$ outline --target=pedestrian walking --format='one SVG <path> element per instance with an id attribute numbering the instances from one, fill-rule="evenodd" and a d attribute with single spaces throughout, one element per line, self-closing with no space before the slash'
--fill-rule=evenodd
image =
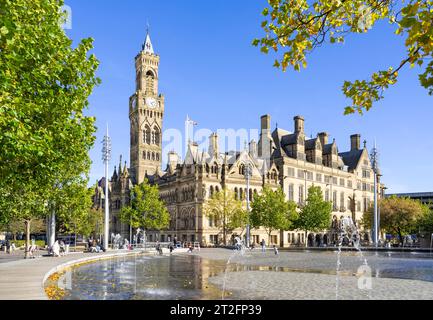
<path id="1" fill-rule="evenodd" d="M 262 239 L 261 243 L 260 243 L 262 248 L 262 252 L 264 253 L 266 249 L 266 244 L 264 239 Z"/>
<path id="2" fill-rule="evenodd" d="M 279 254 L 278 249 L 275 244 L 274 246 L 273 244 L 274 254 L 277 255 Z"/>

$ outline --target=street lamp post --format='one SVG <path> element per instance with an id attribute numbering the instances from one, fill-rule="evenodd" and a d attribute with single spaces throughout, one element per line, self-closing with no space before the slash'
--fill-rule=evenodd
<path id="1" fill-rule="evenodd" d="M 109 229 L 109 214 L 108 179 L 108 165 L 111 158 L 111 139 L 108 133 L 108 123 L 106 133 L 103 140 L 102 159 L 105 165 L 105 206 L 104 229 L 104 240 L 103 242 L 104 246 L 105 251 L 108 249 Z"/>
<path id="2" fill-rule="evenodd" d="M 307 195 L 307 170 L 304 169 L 304 193 L 303 202 L 306 203 Z"/>
<path id="3" fill-rule="evenodd" d="M 246 161 L 245 165 L 245 169 L 244 174 L 245 174 L 247 190 L 246 191 L 247 213 L 249 214 L 250 210 L 250 199 L 249 195 L 250 185 L 250 178 L 252 175 L 252 167 L 250 163 Z M 249 221 L 246 227 L 246 245 L 249 249 L 250 243 L 250 226 Z"/>
<path id="4" fill-rule="evenodd" d="M 334 211 L 334 207 L 333 194 L 333 188 L 332 190 L 333 182 L 333 176 L 329 176 L 330 179 L 329 184 L 326 185 L 327 186 L 329 185 L 330 187 L 330 194 L 329 199 L 332 205 L 332 211 Z"/>
<path id="5" fill-rule="evenodd" d="M 376 248 L 378 247 L 378 215 L 377 194 L 377 188 L 378 166 L 378 154 L 376 145 L 375 141 L 374 147 L 371 153 L 372 166 L 374 175 L 374 228 L 373 241 Z"/>

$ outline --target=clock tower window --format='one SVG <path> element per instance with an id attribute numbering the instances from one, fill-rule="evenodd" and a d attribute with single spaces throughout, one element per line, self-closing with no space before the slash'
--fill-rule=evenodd
<path id="1" fill-rule="evenodd" d="M 148 71 L 146 74 L 146 93 L 150 94 L 154 94 L 154 83 L 155 77 L 152 71 Z"/>
<path id="2" fill-rule="evenodd" d="M 151 130 L 149 126 L 147 125 L 146 125 L 144 133 L 144 143 L 149 144 L 151 144 Z"/>
<path id="3" fill-rule="evenodd" d="M 154 137 L 154 144 L 159 145 L 160 143 L 160 132 L 158 128 L 156 127 L 155 126 Z"/>

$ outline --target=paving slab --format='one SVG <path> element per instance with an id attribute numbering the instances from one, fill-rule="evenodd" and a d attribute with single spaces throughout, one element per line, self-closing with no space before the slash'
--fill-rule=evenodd
<path id="1" fill-rule="evenodd" d="M 144 251 L 140 250 L 128 251 L 130 250 L 120 250 L 116 251 L 111 251 L 103 253 L 74 253 L 59 257 L 41 257 L 33 259 L 24 259 L 19 255 L 20 260 L 7 261 L 3 262 L 7 259 L 5 257 L 0 264 L 0 300 L 47 300 L 48 298 L 45 293 L 44 288 L 44 283 L 50 274 L 67 266 L 83 262 L 110 258 L 114 257 L 144 253 Z"/>

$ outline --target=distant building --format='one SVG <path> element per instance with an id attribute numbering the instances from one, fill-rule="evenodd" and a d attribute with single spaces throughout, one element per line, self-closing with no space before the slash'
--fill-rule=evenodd
<path id="1" fill-rule="evenodd" d="M 385 197 L 388 197 L 386 198 L 393 196 L 411 198 L 409 199 L 419 200 L 424 204 L 429 204 L 433 209 L 433 192 L 416 192 L 414 193 L 404 193 L 386 194 Z"/>

